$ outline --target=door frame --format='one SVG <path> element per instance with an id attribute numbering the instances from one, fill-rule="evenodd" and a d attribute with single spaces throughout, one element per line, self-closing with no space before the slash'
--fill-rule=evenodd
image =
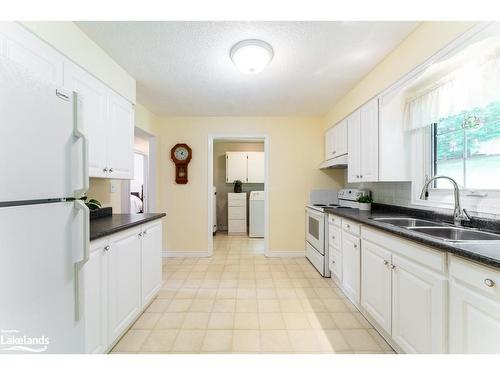
<path id="1" fill-rule="evenodd" d="M 270 256 L 269 245 L 269 161 L 270 157 L 269 136 L 265 133 L 251 133 L 247 134 L 227 133 L 216 133 L 208 135 L 208 153 L 207 157 L 208 163 L 207 184 L 208 210 L 207 222 L 208 256 L 213 256 L 213 176 L 214 170 L 213 161 L 214 141 L 219 140 L 234 141 L 249 140 L 264 141 L 264 146 L 265 159 L 264 188 L 265 201 L 264 208 L 264 256 Z"/>

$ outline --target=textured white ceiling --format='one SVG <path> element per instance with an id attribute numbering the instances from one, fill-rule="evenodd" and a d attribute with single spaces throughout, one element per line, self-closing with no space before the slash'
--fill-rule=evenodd
<path id="1" fill-rule="evenodd" d="M 417 26 L 416 22 L 177 22 L 77 22 L 78 26 L 137 80 L 137 100 L 159 115 L 180 116 L 237 116 L 324 115 L 334 103 L 365 75 L 389 52 L 393 49 Z M 262 39 L 271 44 L 274 50 L 274 59 L 264 71 L 256 75 L 244 75 L 238 71 L 229 58 L 229 51 L 234 44 L 243 39 Z"/>

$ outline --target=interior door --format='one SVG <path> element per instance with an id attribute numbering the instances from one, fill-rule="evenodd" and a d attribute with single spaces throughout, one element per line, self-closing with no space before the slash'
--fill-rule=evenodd
<path id="1" fill-rule="evenodd" d="M 373 100 L 364 105 L 360 110 L 361 116 L 361 132 L 360 136 L 361 152 L 361 168 L 360 170 L 361 180 L 368 182 L 378 181 L 378 154 L 379 148 L 378 137 L 379 139 L 378 132 L 379 125 L 378 118 L 378 99 L 373 99 Z"/>
<path id="2" fill-rule="evenodd" d="M 393 254 L 393 262 L 394 266 L 392 284 L 393 293 L 392 300 L 392 337 L 403 349 L 407 353 L 443 353 L 447 350 L 445 344 L 446 320 L 445 298 L 447 280 L 442 276 L 438 275 L 414 262 Z"/>
<path id="3" fill-rule="evenodd" d="M 0 121 L 0 174 L 2 181 L 0 185 L 0 201 L 4 202 L 74 197 L 75 190 L 82 188 L 82 141 L 75 136 L 75 124 L 72 93 L 59 89 L 51 84 L 42 82 L 30 75 L 20 66 L 5 58 L 0 58 L 0 100 L 1 106 Z"/>
<path id="4" fill-rule="evenodd" d="M 247 182 L 247 157 L 246 153 L 242 152 L 226 152 L 226 183 L 232 183 L 237 180 L 243 181 L 243 183 Z"/>
<path id="5" fill-rule="evenodd" d="M 81 100 L 80 107 L 82 124 L 89 141 L 89 175 L 92 177 L 109 177 L 106 171 L 107 165 L 107 131 L 108 127 L 107 114 L 107 89 L 103 84 L 82 69 L 70 63 L 65 65 L 64 76 L 64 81 L 65 87 L 73 91 L 77 92 Z"/>
<path id="6" fill-rule="evenodd" d="M 247 152 L 247 182 L 252 183 L 265 183 L 265 152 Z"/>
<path id="7" fill-rule="evenodd" d="M 342 262 L 343 266 L 342 271 L 342 283 L 347 295 L 354 303 L 359 304 L 360 300 L 360 242 L 359 238 L 353 236 L 343 231 L 342 240 Z"/>
<path id="8" fill-rule="evenodd" d="M 348 168 L 347 172 L 348 176 L 348 182 L 359 182 L 361 178 L 361 146 L 360 139 L 361 135 L 360 122 L 360 111 L 358 110 L 349 116 L 347 120 L 347 130 L 348 134 L 347 138 L 348 144 Z"/>
<path id="9" fill-rule="evenodd" d="M 108 284 L 109 288 L 108 298 L 109 302 L 109 319 L 108 336 L 110 344 L 116 339 L 136 317 L 141 308 L 141 227 L 136 227 L 115 235 L 110 238 L 110 248 L 108 252 L 109 276 Z"/>
<path id="10" fill-rule="evenodd" d="M 0 327 L 4 341 L 9 336 L 22 338 L 23 336 L 35 338 L 45 337 L 50 341 L 36 345 L 23 345 L 28 348 L 16 350 L 5 344 L 0 345 L 0 353 L 14 353 L 35 351 L 47 353 L 84 353 L 84 329 L 83 320 L 77 316 L 82 309 L 79 298 L 81 291 L 77 282 L 75 263 L 83 260 L 86 240 L 82 227 L 88 218 L 84 211 L 76 209 L 74 202 L 59 202 L 31 205 L 0 207 L 0 294 L 1 298 L 0 319 Z"/>
<path id="11" fill-rule="evenodd" d="M 133 179 L 134 131 L 134 112 L 131 103 L 120 97 L 112 92 L 109 97 L 109 123 L 108 146 L 108 165 L 110 178 L 129 179 Z"/>
<path id="12" fill-rule="evenodd" d="M 387 333 L 391 334 L 391 303 L 392 291 L 391 286 L 392 278 L 392 274 L 390 266 L 391 262 L 391 253 L 383 248 L 368 241 L 362 240 L 361 275 L 361 305 L 371 316 Z"/>

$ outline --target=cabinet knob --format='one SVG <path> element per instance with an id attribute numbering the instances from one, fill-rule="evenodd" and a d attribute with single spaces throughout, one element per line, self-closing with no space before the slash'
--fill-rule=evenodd
<path id="1" fill-rule="evenodd" d="M 106 172 L 104 173 L 108 172 L 108 168 L 106 166 L 104 169 L 103 167 L 103 172 Z"/>
<path id="2" fill-rule="evenodd" d="M 139 235 L 137 236 L 142 237 L 143 235 L 143 233 L 141 232 L 137 234 Z"/>
<path id="3" fill-rule="evenodd" d="M 336 154 L 336 151 L 332 151 L 332 154 Z"/>
<path id="4" fill-rule="evenodd" d="M 147 231 L 143 231 L 142 234 L 145 235 L 147 234 Z"/>
<path id="5" fill-rule="evenodd" d="M 488 287 L 493 287 L 495 284 L 496 283 L 492 280 L 488 278 L 487 277 L 484 281 L 485 285 Z"/>
<path id="6" fill-rule="evenodd" d="M 346 224 L 346 228 L 350 229 L 350 225 L 348 224 Z"/>
<path id="7" fill-rule="evenodd" d="M 397 267 L 393 264 L 392 263 L 389 267 L 391 268 L 389 269 L 394 269 Z"/>
<path id="8" fill-rule="evenodd" d="M 335 263 L 335 260 L 332 260 L 332 264 Z"/>
<path id="9" fill-rule="evenodd" d="M 354 244 L 354 248 L 357 248 L 359 246 L 356 244 Z"/>
<path id="10" fill-rule="evenodd" d="M 386 259 L 385 261 L 384 259 L 383 264 L 387 266 L 389 263 Z"/>
<path id="11" fill-rule="evenodd" d="M 110 250 L 110 246 L 108 245 L 104 247 L 105 252 L 106 251 L 109 251 Z"/>
<path id="12" fill-rule="evenodd" d="M 110 168 L 109 171 L 110 173 L 113 172 L 113 168 Z"/>

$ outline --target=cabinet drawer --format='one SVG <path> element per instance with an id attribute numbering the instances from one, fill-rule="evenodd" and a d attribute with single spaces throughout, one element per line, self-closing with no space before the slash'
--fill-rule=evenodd
<path id="1" fill-rule="evenodd" d="M 454 280 L 480 290 L 484 293 L 497 298 L 500 298 L 500 271 L 471 262 L 455 256 L 450 256 L 450 275 Z"/>
<path id="2" fill-rule="evenodd" d="M 231 233 L 246 233 L 247 228 L 246 227 L 246 220 L 228 220 L 228 232 Z"/>
<path id="3" fill-rule="evenodd" d="M 234 200 L 232 201 L 228 201 L 228 207 L 246 207 L 246 200 Z"/>
<path id="4" fill-rule="evenodd" d="M 338 227 L 341 227 L 341 218 L 337 216 L 330 214 L 328 216 L 328 222 L 330 225 L 334 225 Z"/>
<path id="5" fill-rule="evenodd" d="M 230 203 L 238 201 L 246 201 L 246 193 L 228 193 L 228 203 Z"/>
<path id="6" fill-rule="evenodd" d="M 415 261 L 428 268 L 433 269 L 443 274 L 446 270 L 446 253 L 436 250 L 432 248 L 415 243 L 387 233 L 382 231 L 363 226 L 362 231 L 362 237 L 377 245 L 381 246 L 395 253 Z"/>
<path id="7" fill-rule="evenodd" d="M 349 220 L 343 219 L 342 220 L 342 229 L 347 232 L 351 234 L 359 237 L 360 235 L 360 224 L 354 222 Z"/>
<path id="8" fill-rule="evenodd" d="M 329 246 L 339 250 L 341 249 L 341 231 L 340 227 L 333 226 L 329 226 L 328 242 Z"/>
<path id="9" fill-rule="evenodd" d="M 229 220 L 234 219 L 245 220 L 246 218 L 246 206 L 234 207 L 230 206 L 232 207 L 228 207 L 228 218 Z"/>

